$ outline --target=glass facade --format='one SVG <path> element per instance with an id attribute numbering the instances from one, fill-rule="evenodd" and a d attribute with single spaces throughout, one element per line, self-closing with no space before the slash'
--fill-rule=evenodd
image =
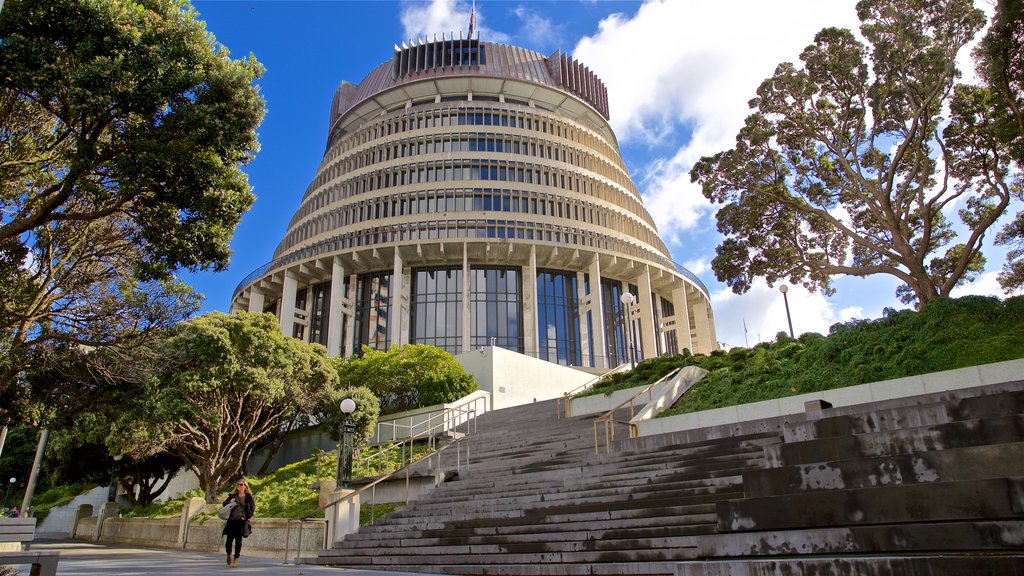
<path id="1" fill-rule="evenodd" d="M 624 309 L 620 299 L 622 292 L 620 282 L 609 279 L 602 279 L 601 283 L 605 336 L 607 350 L 606 354 L 609 368 L 630 361 L 627 352 L 626 336 L 623 329 L 624 323 Z"/>
<path id="2" fill-rule="evenodd" d="M 326 320 L 329 315 L 331 282 L 325 282 L 316 284 L 312 287 L 312 307 L 310 317 L 310 337 L 308 341 L 325 345 L 327 344 L 327 339 Z"/>
<path id="3" fill-rule="evenodd" d="M 392 272 L 378 272 L 359 276 L 359 288 L 356 301 L 356 309 L 360 312 L 356 315 L 355 330 L 357 339 L 354 352 L 358 354 L 364 345 L 376 350 L 386 350 L 390 347 L 389 328 L 388 324 L 392 305 L 391 290 Z"/>
<path id="4" fill-rule="evenodd" d="M 462 351 L 462 305 L 463 275 L 460 267 L 417 269 L 412 272 L 412 281 L 410 343 L 427 344 L 442 348 L 454 355 Z"/>
<path id="5" fill-rule="evenodd" d="M 472 349 L 494 345 L 521 353 L 525 351 L 522 321 L 522 282 L 519 268 L 509 267 L 475 267 L 471 269 L 470 298 L 471 332 L 470 345 Z"/>
<path id="6" fill-rule="evenodd" d="M 540 358 L 552 362 L 564 365 L 578 366 L 582 364 L 582 352 L 579 329 L 579 310 L 577 294 L 577 277 L 575 273 L 552 270 L 538 270 L 537 284 L 538 345 Z"/>
<path id="7" fill-rule="evenodd" d="M 672 355 L 680 353 L 677 335 L 677 330 L 671 330 L 663 333 L 665 344 L 665 353 Z M 675 311 L 674 304 L 669 300 L 665 298 L 661 298 L 661 309 L 664 317 L 670 317 L 675 315 Z M 677 318 L 676 323 L 677 328 L 681 323 Z"/>

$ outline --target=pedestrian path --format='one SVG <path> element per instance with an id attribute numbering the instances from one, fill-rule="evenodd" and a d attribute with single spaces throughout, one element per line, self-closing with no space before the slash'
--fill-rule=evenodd
<path id="1" fill-rule="evenodd" d="M 39 536 L 32 544 L 32 550 L 45 551 L 49 550 L 61 552 L 57 572 L 58 576 L 93 576 L 97 575 L 138 576 L 164 576 L 168 575 L 183 576 L 238 574 L 259 574 L 263 576 L 425 576 L 421 573 L 415 575 L 407 573 L 334 568 L 321 566 L 285 564 L 279 559 L 250 556 L 242 555 L 238 567 L 226 567 L 223 554 L 180 550 L 108 545 L 74 540 L 49 538 Z"/>

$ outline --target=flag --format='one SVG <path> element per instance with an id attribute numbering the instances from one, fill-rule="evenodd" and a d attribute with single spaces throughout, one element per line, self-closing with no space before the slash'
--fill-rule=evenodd
<path id="1" fill-rule="evenodd" d="M 469 23 L 468 36 L 469 40 L 473 38 L 475 27 L 475 0 L 474 0 L 472 6 L 471 14 Z"/>

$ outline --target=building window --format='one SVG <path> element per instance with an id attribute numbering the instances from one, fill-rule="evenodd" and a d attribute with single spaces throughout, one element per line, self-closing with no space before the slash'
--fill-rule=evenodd
<path id="1" fill-rule="evenodd" d="M 624 309 L 620 299 L 622 294 L 621 282 L 610 279 L 602 278 L 601 282 L 605 338 L 607 350 L 608 366 L 612 367 L 624 363 L 628 363 L 626 336 L 624 329 Z"/>
<path id="2" fill-rule="evenodd" d="M 412 273 L 411 320 L 411 343 L 435 345 L 455 355 L 462 351 L 462 294 L 463 280 L 461 267 L 417 269 Z"/>
<path id="3" fill-rule="evenodd" d="M 582 350 L 579 331 L 579 315 L 577 293 L 577 278 L 575 273 L 550 270 L 538 271 L 537 284 L 538 343 L 540 359 L 564 365 L 577 366 L 582 365 Z"/>
<path id="4" fill-rule="evenodd" d="M 672 355 L 679 354 L 678 337 L 678 331 L 686 324 L 682 322 L 677 317 L 675 323 L 675 329 L 664 332 L 665 344 L 665 353 Z M 663 317 L 669 318 L 675 315 L 674 304 L 669 300 L 665 298 L 661 298 L 661 308 Z"/>
<path id="5" fill-rule="evenodd" d="M 388 329 L 388 324 L 392 299 L 390 289 L 392 275 L 390 271 L 361 275 L 359 281 L 356 307 L 356 341 L 355 353 L 359 353 L 364 345 L 376 350 L 386 351 L 390 344 Z"/>
<path id="6" fill-rule="evenodd" d="M 523 353 L 524 349 L 523 327 L 521 321 L 522 293 L 520 272 L 518 268 L 500 267 L 483 267 L 471 269 L 470 299 L 471 329 L 470 344 L 473 349 L 493 345 Z"/>

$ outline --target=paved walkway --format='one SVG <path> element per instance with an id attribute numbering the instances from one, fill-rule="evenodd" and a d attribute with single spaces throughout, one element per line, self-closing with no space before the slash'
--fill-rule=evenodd
<path id="1" fill-rule="evenodd" d="M 166 575 L 190 575 L 259 574 L 265 576 L 425 576 L 421 574 L 347 569 L 308 565 L 283 564 L 281 560 L 245 555 L 244 549 L 237 568 L 226 567 L 224 554 L 166 549 L 146 548 L 127 546 L 114 546 L 74 540 L 54 539 L 38 536 L 30 548 L 41 551 L 50 550 L 60 551 L 57 576 L 115 575 L 119 576 Z"/>

